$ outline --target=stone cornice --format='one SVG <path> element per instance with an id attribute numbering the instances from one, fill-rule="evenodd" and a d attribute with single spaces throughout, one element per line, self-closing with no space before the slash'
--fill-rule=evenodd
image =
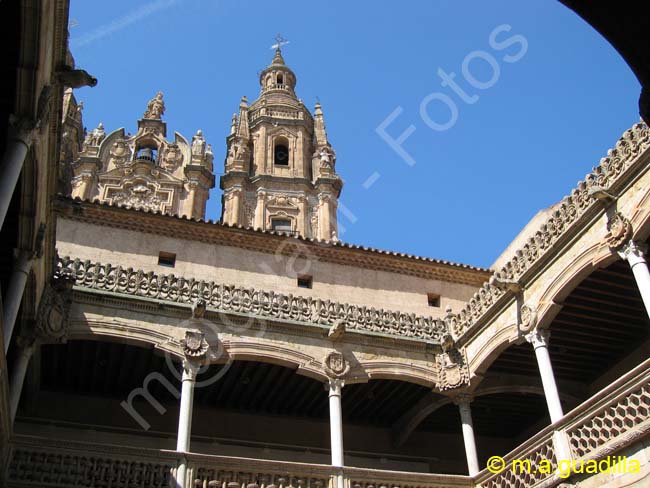
<path id="1" fill-rule="evenodd" d="M 332 326 L 339 321 L 344 321 L 348 331 L 377 333 L 398 338 L 416 339 L 439 344 L 446 333 L 443 322 L 434 318 L 362 306 L 352 305 L 314 298 L 297 296 L 199 280 L 171 275 L 162 275 L 109 264 L 96 263 L 66 257 L 58 260 L 56 277 L 71 277 L 76 287 L 108 292 L 151 300 L 192 305 L 198 298 L 203 299 L 208 307 L 219 312 L 246 314 L 257 317 Z"/>
<path id="2" fill-rule="evenodd" d="M 468 335 L 495 314 L 510 301 L 511 295 L 500 283 L 516 283 L 519 287 L 523 287 L 523 283 L 534 271 L 550 261 L 560 250 L 560 243 L 565 242 L 578 233 L 587 220 L 602 208 L 591 190 L 596 189 L 610 190 L 620 189 L 640 158 L 650 146 L 650 131 L 644 123 L 638 123 L 624 133 L 615 146 L 593 171 L 565 198 L 541 227 L 514 255 L 501 269 L 495 272 L 492 279 L 481 287 L 458 314 L 450 314 L 445 318 L 445 322 L 455 339 L 461 343 L 468 339 Z"/>
<path id="3" fill-rule="evenodd" d="M 489 270 L 472 266 L 354 245 L 336 241 L 328 241 L 289 236 L 280 232 L 256 230 L 214 222 L 175 216 L 104 203 L 83 201 L 59 196 L 56 207 L 60 215 L 68 219 L 99 225 L 179 238 L 273 254 L 278 253 L 287 256 L 306 256 L 321 261 L 390 272 L 430 279 L 469 285 L 478 287 L 486 281 L 490 274 Z"/>

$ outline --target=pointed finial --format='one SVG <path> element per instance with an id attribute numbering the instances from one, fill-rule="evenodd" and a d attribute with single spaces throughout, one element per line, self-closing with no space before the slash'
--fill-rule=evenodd
<path id="1" fill-rule="evenodd" d="M 235 133 L 237 124 L 237 115 L 233 113 L 231 121 L 231 132 L 229 133 L 233 134 Z"/>
<path id="2" fill-rule="evenodd" d="M 245 96 L 241 97 L 240 108 L 248 108 L 247 97 Z"/>

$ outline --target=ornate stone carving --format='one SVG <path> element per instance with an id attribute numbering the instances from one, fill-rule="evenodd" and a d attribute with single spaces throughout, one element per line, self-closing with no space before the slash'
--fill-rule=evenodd
<path id="1" fill-rule="evenodd" d="M 335 158 L 334 153 L 331 149 L 326 146 L 321 148 L 317 155 L 319 159 L 319 169 L 322 174 L 328 175 L 333 173 L 334 171 Z"/>
<path id="2" fill-rule="evenodd" d="M 165 111 L 165 105 L 163 99 L 163 95 L 162 91 L 160 91 L 148 102 L 147 109 L 144 113 L 143 118 L 146 119 L 155 119 L 160 120 Z"/>
<path id="3" fill-rule="evenodd" d="M 442 391 L 454 389 L 469 384 L 469 369 L 463 353 L 457 349 L 452 349 L 437 356 L 437 360 L 439 372 L 439 380 L 438 389 Z"/>
<path id="4" fill-rule="evenodd" d="M 197 130 L 196 134 L 193 137 L 191 145 L 191 151 L 193 158 L 194 156 L 202 158 L 205 152 L 206 141 L 201 130 Z"/>
<path id="5" fill-rule="evenodd" d="M 197 359 L 204 358 L 209 348 L 209 346 L 202 332 L 196 331 L 186 331 L 185 336 L 181 343 L 185 356 L 192 359 Z"/>
<path id="6" fill-rule="evenodd" d="M 142 183 L 137 183 L 130 187 L 124 189 L 120 192 L 116 193 L 112 198 L 113 203 L 129 206 L 137 209 L 156 210 L 160 210 L 163 202 L 153 189 Z"/>
<path id="7" fill-rule="evenodd" d="M 99 146 L 105 137 L 106 135 L 104 127 L 102 123 L 100 122 L 97 127 L 91 132 L 87 134 L 83 144 L 86 146 Z"/>
<path id="8" fill-rule="evenodd" d="M 349 362 L 345 360 L 343 354 L 337 351 L 331 351 L 326 357 L 323 364 L 323 367 L 326 373 L 330 378 L 337 379 L 343 378 L 350 370 L 350 366 Z"/>
<path id="9" fill-rule="evenodd" d="M 629 240 L 619 248 L 617 252 L 621 258 L 628 261 L 632 265 L 636 264 L 640 262 L 645 262 L 645 256 L 649 247 L 644 243 L 637 242 L 632 240 Z"/>
<path id="10" fill-rule="evenodd" d="M 113 144 L 109 152 L 109 163 L 119 167 L 125 164 L 129 160 L 130 150 L 126 142 L 122 139 L 117 139 Z"/>
<path id="11" fill-rule="evenodd" d="M 176 170 L 181 164 L 183 159 L 182 153 L 178 145 L 174 143 L 175 144 L 168 144 L 165 149 L 162 156 L 161 161 L 161 167 L 167 171 L 172 172 Z"/>
<path id="12" fill-rule="evenodd" d="M 267 204 L 268 206 L 289 208 L 292 209 L 296 208 L 296 204 L 297 200 L 295 197 L 291 197 L 285 194 L 272 194 L 268 197 Z"/>
<path id="13" fill-rule="evenodd" d="M 65 273 L 56 277 L 45 288 L 38 308 L 36 322 L 36 330 L 38 335 L 47 341 L 60 341 L 65 337 L 67 329 L 68 317 L 71 301 L 71 292 L 74 280 L 69 274 Z"/>
<path id="14" fill-rule="evenodd" d="M 540 329 L 538 328 L 525 335 L 525 339 L 536 349 L 539 347 L 548 347 L 548 345 L 551 333 L 549 329 Z"/>
<path id="15" fill-rule="evenodd" d="M 105 264 L 63 258 L 58 261 L 58 273 L 69 273 L 74 276 L 76 285 L 91 289 L 103 290 L 133 296 L 138 296 L 178 303 L 193 304 L 199 296 L 210 308 L 225 312 L 231 311 L 280 320 L 286 319 L 301 322 L 333 326 L 339 320 L 346 322 L 346 332 L 357 331 L 377 332 L 388 335 L 423 339 L 440 343 L 442 337 L 447 331 L 443 321 L 424 316 L 312 298 L 285 294 L 199 280 L 171 275 L 162 275 Z"/>
<path id="16" fill-rule="evenodd" d="M 605 237 L 605 241 L 609 247 L 616 250 L 625 244 L 630 238 L 632 234 L 632 228 L 630 222 L 620 212 L 616 212 L 607 220 L 607 233 Z"/>
<path id="17" fill-rule="evenodd" d="M 254 224 L 254 218 L 256 202 L 249 200 L 244 201 L 244 223 L 243 221 L 244 226 L 252 227 Z"/>
<path id="18" fill-rule="evenodd" d="M 318 206 L 314 206 L 311 211 L 310 223 L 311 229 L 311 233 L 312 237 L 314 237 L 318 236 L 319 217 L 318 216 Z"/>
<path id="19" fill-rule="evenodd" d="M 125 459 L 123 453 L 112 453 L 108 450 L 103 453 L 83 452 L 67 452 L 59 447 L 45 450 L 41 447 L 29 448 L 21 447 L 12 450 L 7 472 L 7 483 L 33 484 L 37 473 L 48 473 L 48 483 L 52 486 L 70 486 L 70 480 L 74 480 L 74 485 L 92 487 L 107 486 L 106 480 L 116 480 L 113 487 L 146 486 L 153 488 L 167 488 L 173 483 L 172 468 L 177 462 L 173 459 L 148 460 L 144 463 L 142 459 L 135 461 L 131 452 L 131 458 Z"/>
<path id="20" fill-rule="evenodd" d="M 331 340 L 336 341 L 341 340 L 344 335 L 346 330 L 346 326 L 344 321 L 338 320 L 331 326 L 328 332 L 328 336 Z"/>
<path id="21" fill-rule="evenodd" d="M 597 186 L 606 190 L 612 185 L 650 144 L 650 131 L 644 123 L 638 123 L 625 132 L 616 145 L 592 172 L 563 200 L 545 223 L 510 260 L 504 267 L 495 274 L 502 280 L 517 280 L 551 249 L 557 240 L 580 219 L 587 209 L 596 204 L 596 198 L 588 192 L 590 187 Z M 493 284 L 488 282 L 480 288 L 459 313 L 444 320 L 456 339 L 464 335 L 496 306 L 504 295 L 504 291 Z"/>
<path id="22" fill-rule="evenodd" d="M 519 329 L 522 333 L 527 334 L 536 327 L 537 321 L 537 312 L 536 308 L 528 304 L 523 304 L 520 309 L 520 318 Z"/>
<path id="23" fill-rule="evenodd" d="M 204 299 L 200 298 L 195 301 L 195 302 L 192 307 L 192 319 L 201 319 L 204 317 L 206 310 L 207 305 Z"/>

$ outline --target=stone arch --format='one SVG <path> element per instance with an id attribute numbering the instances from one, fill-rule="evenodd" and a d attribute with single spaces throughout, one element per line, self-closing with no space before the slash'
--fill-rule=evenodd
<path id="1" fill-rule="evenodd" d="M 311 378 L 323 382 L 327 381 L 328 377 L 323 367 L 322 362 L 312 355 L 299 351 L 294 347 L 275 343 L 271 344 L 254 341 L 248 341 L 228 340 L 223 342 L 224 354 L 222 358 L 216 362 L 234 361 L 239 360 L 254 361 L 274 364 L 296 370 L 297 373 Z"/>
<path id="2" fill-rule="evenodd" d="M 99 340 L 112 338 L 113 339 L 135 344 L 145 344 L 173 356 L 181 361 L 184 357 L 179 341 L 169 340 L 171 339 L 168 335 L 156 332 L 147 327 L 134 328 L 117 325 L 113 322 L 100 320 L 71 320 L 69 324 L 69 330 L 66 336 L 68 340 Z"/>
<path id="3" fill-rule="evenodd" d="M 367 376 L 367 379 L 374 380 L 380 379 L 391 380 L 396 380 L 418 384 L 425 387 L 434 388 L 436 384 L 436 377 L 433 366 L 429 369 L 414 365 L 396 362 L 378 361 L 363 361 L 358 364 Z"/>

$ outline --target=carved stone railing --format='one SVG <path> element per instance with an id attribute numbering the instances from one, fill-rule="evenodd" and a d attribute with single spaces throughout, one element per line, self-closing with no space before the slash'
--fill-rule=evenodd
<path id="1" fill-rule="evenodd" d="M 346 467 L 342 469 L 344 479 L 346 480 L 346 488 L 463 488 L 473 487 L 472 478 L 467 476 L 434 474 L 424 473 L 415 473 Z"/>
<path id="2" fill-rule="evenodd" d="M 517 281 L 548 255 L 561 238 L 577 225 L 581 217 L 596 204 L 596 200 L 590 192 L 590 188 L 599 187 L 606 190 L 616 186 L 621 177 L 650 146 L 650 131 L 644 123 L 638 123 L 624 133 L 617 143 L 600 162 L 572 192 L 560 202 L 559 206 L 540 228 L 494 276 L 502 280 Z M 446 317 L 445 322 L 454 339 L 459 340 L 475 326 L 492 313 L 506 293 L 488 281 L 479 289 L 460 312 Z"/>
<path id="3" fill-rule="evenodd" d="M 52 440 L 38 437 L 20 436 L 11 441 L 8 466 L 5 475 L 5 483 L 8 488 L 43 488 L 47 487 L 66 488 L 86 487 L 91 488 L 130 488 L 134 487 L 165 488 L 173 486 L 173 475 L 180 458 L 177 452 L 146 449 L 140 449 L 122 446 L 90 444 L 77 442 Z"/>
<path id="4" fill-rule="evenodd" d="M 233 312 L 279 320 L 286 320 L 331 326 L 342 321 L 348 330 L 377 333 L 400 337 L 413 338 L 440 343 L 446 332 L 443 322 L 434 318 L 375 308 L 274 292 L 171 275 L 165 275 L 108 264 L 104 264 L 65 257 L 58 260 L 56 276 L 68 275 L 74 279 L 75 286 L 90 289 L 191 305 L 198 299 L 204 299 L 209 310 L 226 313 Z"/>
<path id="5" fill-rule="evenodd" d="M 612 454 L 646 436 L 650 433 L 650 359 L 648 359 L 564 416 L 561 420 L 543 430 L 508 454 L 504 456 L 506 469 L 499 474 L 491 474 L 486 468 L 476 476 L 475 482 L 483 488 L 530 488 L 539 486 L 550 487 L 564 481 L 572 463 L 601 459 Z M 513 468 L 513 460 L 529 461 L 531 469 Z M 550 471 L 547 464 L 540 470 L 542 460 L 550 462 Z M 557 446 L 556 442 L 562 443 L 565 438 L 568 444 Z M 565 452 L 564 458 L 558 452 Z"/>
<path id="6" fill-rule="evenodd" d="M 222 488 L 328 488 L 333 471 L 331 466 L 324 465 L 263 460 L 194 454 L 187 454 L 189 486 L 201 488 L 215 487 Z"/>
<path id="7" fill-rule="evenodd" d="M 326 465 L 195 454 L 191 453 L 182 454 L 170 451 L 95 444 L 28 436 L 16 436 L 11 443 L 11 449 L 4 485 L 10 488 L 76 488 L 80 487 L 97 488 L 164 488 L 175 487 L 176 468 L 182 460 L 187 466 L 187 475 L 183 488 L 336 488 L 336 478 L 342 475 L 345 488 L 472 488 L 472 478 L 464 476 L 425 474 L 355 468 L 336 468 Z"/>

